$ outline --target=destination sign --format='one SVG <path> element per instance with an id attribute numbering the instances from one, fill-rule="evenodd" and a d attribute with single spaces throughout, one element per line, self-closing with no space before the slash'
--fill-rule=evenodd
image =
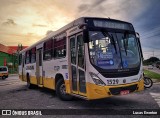
<path id="1" fill-rule="evenodd" d="M 118 29 L 129 30 L 134 31 L 133 26 L 131 24 L 120 22 L 113 21 L 101 20 L 93 20 L 94 26 L 97 27 L 109 28 Z"/>

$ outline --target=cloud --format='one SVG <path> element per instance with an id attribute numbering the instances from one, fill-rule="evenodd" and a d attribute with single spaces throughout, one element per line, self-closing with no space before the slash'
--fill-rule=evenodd
<path id="1" fill-rule="evenodd" d="M 154 50 L 158 50 L 158 48 L 160 53 L 160 46 L 159 48 L 160 42 L 159 38 L 160 36 L 160 15 L 158 15 L 160 10 L 159 3 L 160 5 L 160 1 L 159 0 L 155 0 L 149 1 L 151 0 L 146 0 L 144 6 L 142 6 L 146 8 L 146 9 L 142 11 L 141 9 L 141 13 L 136 17 L 134 17 L 134 20 L 133 20 L 136 31 L 140 33 L 141 41 L 142 48 L 144 52 L 146 52 L 147 51 L 148 53 L 144 53 L 144 57 L 147 58 L 149 58 L 149 56 L 153 56 L 153 55 L 149 53 L 152 52 Z M 155 56 L 156 55 L 157 52 L 155 52 Z M 159 56 L 160 58 L 160 55 Z"/>
<path id="2" fill-rule="evenodd" d="M 95 9 L 97 7 L 102 7 L 100 5 L 104 2 L 106 2 L 106 0 L 91 0 L 93 1 L 88 4 L 84 3 L 83 3 L 79 6 L 78 7 L 78 11 L 79 13 L 84 12 L 90 12 L 90 10 Z"/>
<path id="3" fill-rule="evenodd" d="M 7 26 L 16 26 L 17 25 L 13 19 L 7 19 L 7 21 L 3 22 L 2 25 Z"/>
<path id="4" fill-rule="evenodd" d="M 33 27 L 47 27 L 47 25 L 37 24 L 32 24 Z"/>
<path id="5" fill-rule="evenodd" d="M 0 38 L 0 43 L 4 44 L 5 45 L 15 45 L 15 46 L 19 44 L 20 43 L 23 45 L 29 46 L 34 43 L 37 42 L 37 41 L 42 39 L 44 37 L 39 35 L 38 35 L 34 33 L 29 32 L 24 34 L 22 33 L 10 33 L 0 32 L 1 37 Z M 11 39 L 13 40 L 10 40 Z"/>
<path id="6" fill-rule="evenodd" d="M 33 40 L 36 41 L 40 40 L 41 37 L 46 35 L 47 30 L 52 30 L 54 31 L 60 28 L 79 17 L 85 16 L 96 17 L 105 17 L 105 18 L 109 17 L 112 19 L 117 19 L 122 20 L 133 23 L 134 28 L 135 27 L 136 31 L 140 33 L 142 45 L 142 48 L 147 47 L 157 48 L 160 43 L 159 37 L 160 25 L 159 20 L 160 22 L 160 14 L 159 16 L 160 6 L 159 8 L 160 0 L 135 0 L 137 1 L 129 0 L 73 0 L 41 0 L 37 2 L 37 0 L 1 0 L 0 9 L 0 25 L 1 23 L 0 31 L 3 31 L 0 36 L 0 40 L 7 44 L 13 44 L 11 43 L 21 42 L 25 45 L 29 45 L 33 43 Z"/>

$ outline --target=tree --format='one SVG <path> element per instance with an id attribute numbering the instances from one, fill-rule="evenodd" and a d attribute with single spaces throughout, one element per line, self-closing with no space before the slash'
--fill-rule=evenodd
<path id="1" fill-rule="evenodd" d="M 154 57 L 150 57 L 150 58 L 143 61 L 143 64 L 146 65 L 150 65 L 160 60 L 158 59 L 160 58 Z"/>

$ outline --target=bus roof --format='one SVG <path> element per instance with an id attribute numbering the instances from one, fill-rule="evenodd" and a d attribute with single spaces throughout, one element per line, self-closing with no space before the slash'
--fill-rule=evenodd
<path id="1" fill-rule="evenodd" d="M 26 51 L 31 49 L 37 45 L 40 44 L 54 36 L 55 36 L 73 27 L 81 24 L 85 23 L 85 19 L 97 19 L 108 20 L 120 22 L 127 23 L 129 22 L 127 22 L 114 19 L 107 18 L 93 17 L 81 17 L 77 19 L 68 24 L 56 31 L 52 32 L 42 39 L 38 41 L 32 45 L 26 48 L 19 52 L 22 53 Z M 129 24 L 131 24 L 130 22 Z"/>

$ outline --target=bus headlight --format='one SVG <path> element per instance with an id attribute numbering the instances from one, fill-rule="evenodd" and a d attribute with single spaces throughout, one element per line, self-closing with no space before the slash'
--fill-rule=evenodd
<path id="1" fill-rule="evenodd" d="M 94 73 L 90 72 L 91 77 L 95 84 L 98 85 L 105 86 L 106 84 Z"/>

